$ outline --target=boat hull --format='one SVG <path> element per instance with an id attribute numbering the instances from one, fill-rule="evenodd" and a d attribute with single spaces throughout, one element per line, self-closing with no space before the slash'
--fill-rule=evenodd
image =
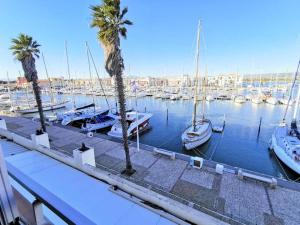
<path id="1" fill-rule="evenodd" d="M 300 168 L 299 163 L 295 162 L 292 158 L 288 156 L 283 148 L 277 143 L 276 137 L 273 133 L 271 141 L 271 147 L 276 155 L 285 165 L 298 174 L 300 174 Z"/>
<path id="2" fill-rule="evenodd" d="M 65 108 L 68 102 L 64 102 L 57 104 L 43 107 L 43 111 L 51 111 L 63 108 Z M 38 112 L 38 108 L 37 107 L 35 108 L 20 110 L 14 110 L 18 113 L 25 114 L 36 113 Z"/>
<path id="3" fill-rule="evenodd" d="M 189 128 L 187 129 L 182 136 L 182 143 L 185 149 L 188 150 L 194 149 L 204 144 L 211 138 L 212 132 L 212 126 L 210 121 L 208 119 L 207 123 L 209 123 L 207 128 L 198 138 L 187 140 L 185 135 L 188 129 L 191 129 Z"/>

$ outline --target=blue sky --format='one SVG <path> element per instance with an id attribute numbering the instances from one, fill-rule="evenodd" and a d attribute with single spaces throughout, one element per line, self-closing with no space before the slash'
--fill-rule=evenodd
<path id="1" fill-rule="evenodd" d="M 300 0 L 189 0 L 185 1 L 171 0 L 123 0 L 122 4 L 129 7 L 129 11 L 127 17 L 135 23 L 128 30 L 128 38 L 122 42 L 122 48 L 127 74 L 143 76 L 181 75 L 183 73 L 193 74 L 195 66 L 194 60 L 196 41 L 196 32 L 198 19 L 201 18 L 203 26 L 201 37 L 201 64 L 202 72 L 206 65 L 210 74 L 237 72 L 242 73 L 279 72 L 294 71 L 300 56 L 300 12 Z M 91 18 L 89 6 L 100 3 L 100 1 L 90 0 L 2 0 L 0 4 L 1 11 L 0 18 L 0 78 L 4 77 L 7 70 L 12 78 L 15 78 L 21 70 L 20 64 L 14 60 L 9 50 L 10 40 L 21 32 L 31 35 L 42 45 L 41 49 L 44 53 L 49 73 L 55 76 L 66 76 L 66 62 L 63 42 L 68 41 L 70 64 L 72 77 L 77 78 L 87 76 L 88 68 L 84 42 L 88 40 L 102 77 L 107 76 L 103 68 L 103 52 L 96 38 L 96 30 L 89 28 Z M 42 61 L 38 59 L 37 66 L 40 77 L 44 78 L 45 74 Z"/>

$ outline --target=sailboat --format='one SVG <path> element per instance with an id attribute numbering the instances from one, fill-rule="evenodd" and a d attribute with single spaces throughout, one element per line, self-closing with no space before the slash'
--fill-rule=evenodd
<path id="1" fill-rule="evenodd" d="M 192 125 L 186 129 L 183 133 L 181 137 L 183 146 L 188 150 L 190 150 L 199 146 L 203 144 L 209 140 L 212 134 L 212 125 L 210 120 L 206 118 L 205 119 L 204 111 L 205 99 L 205 95 L 203 95 L 202 108 L 203 112 L 202 113 L 202 117 L 201 119 L 197 121 L 197 109 L 198 83 L 199 63 L 199 59 L 200 37 L 200 32 L 201 24 L 199 20 L 197 39 L 197 43 L 196 64 L 195 82 L 194 93 L 194 107 L 192 121 Z"/>
<path id="2" fill-rule="evenodd" d="M 285 118 L 287 113 L 289 102 L 287 105 L 284 115 L 283 120 L 278 127 L 276 127 L 271 139 L 270 147 L 281 161 L 287 166 L 291 169 L 298 174 L 300 174 L 300 134 L 299 130 L 297 126 L 297 120 L 296 120 L 298 112 L 299 107 L 300 93 L 300 89 L 298 85 L 298 91 L 296 103 L 293 114 L 293 117 L 290 125 L 286 123 Z M 291 100 L 291 96 L 296 82 L 300 63 L 300 59 L 298 65 L 295 75 L 294 81 L 290 92 L 289 101 Z"/>

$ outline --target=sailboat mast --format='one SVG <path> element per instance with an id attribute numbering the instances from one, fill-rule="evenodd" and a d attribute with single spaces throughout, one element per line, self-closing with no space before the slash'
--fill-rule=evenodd
<path id="1" fill-rule="evenodd" d="M 92 95 L 94 107 L 94 112 L 95 110 L 95 101 L 94 88 L 92 80 L 91 67 L 90 62 L 90 58 L 88 49 L 88 45 L 86 41 L 85 46 L 86 44 L 87 57 L 88 61 L 89 75 L 90 79 L 90 83 L 92 90 Z"/>
<path id="2" fill-rule="evenodd" d="M 13 102 L 12 95 L 10 89 L 9 85 L 10 87 L 10 81 L 8 71 L 7 72 L 7 88 L 9 95 L 9 97 L 11 105 L 11 109 L 13 109 Z"/>
<path id="3" fill-rule="evenodd" d="M 294 110 L 293 117 L 293 121 L 296 121 L 297 114 L 298 114 L 299 107 L 300 93 L 300 88 L 298 84 L 298 91 L 297 95 L 296 104 Z M 298 69 L 297 67 L 296 77 L 295 79 L 297 80 L 298 71 L 300 62 L 299 60 Z"/>
<path id="4" fill-rule="evenodd" d="M 198 25 L 197 42 L 196 59 L 196 68 L 195 77 L 194 94 L 194 105 L 193 116 L 192 123 L 194 131 L 195 131 L 196 127 L 196 123 L 197 109 L 197 104 L 198 86 L 198 82 L 199 64 L 200 40 L 200 35 L 201 23 L 200 19 Z"/>
<path id="5" fill-rule="evenodd" d="M 290 90 L 288 102 L 284 113 L 283 120 L 284 122 L 287 114 L 288 107 L 289 107 L 293 92 L 294 88 L 297 78 L 299 68 L 300 64 L 300 60 L 299 60 L 296 72 L 295 73 L 294 79 Z M 298 110 L 298 104 L 295 106 L 295 110 L 294 115 L 296 115 Z M 297 99 L 298 101 L 298 98 Z M 298 102 L 299 104 L 299 101 Z"/>
<path id="6" fill-rule="evenodd" d="M 51 103 L 54 104 L 54 100 L 53 89 L 51 80 L 48 74 L 48 71 L 46 66 L 45 59 L 42 51 L 42 58 L 45 70 L 46 75 L 49 82 L 50 89 L 51 99 Z"/>
<path id="7" fill-rule="evenodd" d="M 65 41 L 65 49 L 66 55 L 67 65 L 67 69 L 69 81 L 69 83 L 68 81 L 69 85 L 70 87 L 71 77 L 70 72 L 69 59 L 68 54 L 67 41 Z M 73 106 L 74 110 L 76 108 L 74 94 L 74 85 L 72 82 L 72 94 Z"/>
<path id="8" fill-rule="evenodd" d="M 205 110 L 206 98 L 206 93 L 207 89 L 206 91 L 207 77 L 207 67 L 206 65 L 205 72 L 205 77 L 203 78 L 202 87 L 203 92 L 202 105 L 202 119 L 206 118 L 205 117 L 205 112 L 206 108 Z"/>

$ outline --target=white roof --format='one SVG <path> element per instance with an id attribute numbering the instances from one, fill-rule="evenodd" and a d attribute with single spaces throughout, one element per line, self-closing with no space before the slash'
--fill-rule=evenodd
<path id="1" fill-rule="evenodd" d="M 56 196 L 86 217 L 97 224 L 112 225 L 118 224 L 138 225 L 142 224 L 159 225 L 176 224 L 149 210 L 109 191 L 109 185 L 91 177 L 77 170 L 55 160 L 36 151 L 29 151 L 15 144 L 1 140 L 0 142 L 3 147 L 6 162 L 16 168 L 25 175 L 28 176 L 40 185 L 50 191 Z M 12 151 L 17 154 L 9 156 Z"/>

